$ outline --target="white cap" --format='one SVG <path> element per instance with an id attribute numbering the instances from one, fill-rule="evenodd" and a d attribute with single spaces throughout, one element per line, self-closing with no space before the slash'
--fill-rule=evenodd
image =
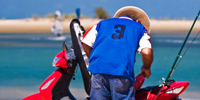
<path id="1" fill-rule="evenodd" d="M 55 15 L 61 18 L 62 16 L 61 17 L 61 12 L 57 10 L 55 13 Z"/>

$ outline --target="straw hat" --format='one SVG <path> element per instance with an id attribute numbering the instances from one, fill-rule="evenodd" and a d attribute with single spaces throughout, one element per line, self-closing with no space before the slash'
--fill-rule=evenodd
<path id="1" fill-rule="evenodd" d="M 115 13 L 114 18 L 119 18 L 121 16 L 133 15 L 137 18 L 138 18 L 141 24 L 146 28 L 149 33 L 150 33 L 150 21 L 148 15 L 141 9 L 137 7 L 133 6 L 126 6 L 121 8 Z"/>

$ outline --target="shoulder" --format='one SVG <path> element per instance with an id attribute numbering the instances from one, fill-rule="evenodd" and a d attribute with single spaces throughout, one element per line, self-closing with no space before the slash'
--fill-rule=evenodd
<path id="1" fill-rule="evenodd" d="M 107 19 L 102 20 L 98 23 L 102 23 L 112 21 L 119 20 L 119 18 L 109 18 Z"/>

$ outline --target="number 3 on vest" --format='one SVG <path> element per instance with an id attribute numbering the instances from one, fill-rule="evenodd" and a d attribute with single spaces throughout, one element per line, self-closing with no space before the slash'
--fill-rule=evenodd
<path id="1" fill-rule="evenodd" d="M 119 39 L 123 38 L 125 29 L 127 27 L 124 25 L 116 25 L 113 27 L 117 30 L 115 32 L 117 33 L 112 34 L 112 38 L 115 39 Z"/>

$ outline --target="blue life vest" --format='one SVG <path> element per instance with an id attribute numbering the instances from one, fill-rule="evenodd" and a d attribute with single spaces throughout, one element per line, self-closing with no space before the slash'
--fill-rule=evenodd
<path id="1" fill-rule="evenodd" d="M 88 70 L 93 74 L 105 74 L 112 75 L 123 76 L 126 78 L 132 80 L 130 81 L 135 81 L 134 70 L 135 57 L 139 44 L 139 42 L 142 37 L 146 31 L 146 30 L 143 25 L 135 21 L 134 21 L 127 19 L 114 18 L 110 18 L 102 21 L 98 23 L 96 28 L 97 32 L 97 36 L 93 46 L 89 59 L 89 66 Z"/>

